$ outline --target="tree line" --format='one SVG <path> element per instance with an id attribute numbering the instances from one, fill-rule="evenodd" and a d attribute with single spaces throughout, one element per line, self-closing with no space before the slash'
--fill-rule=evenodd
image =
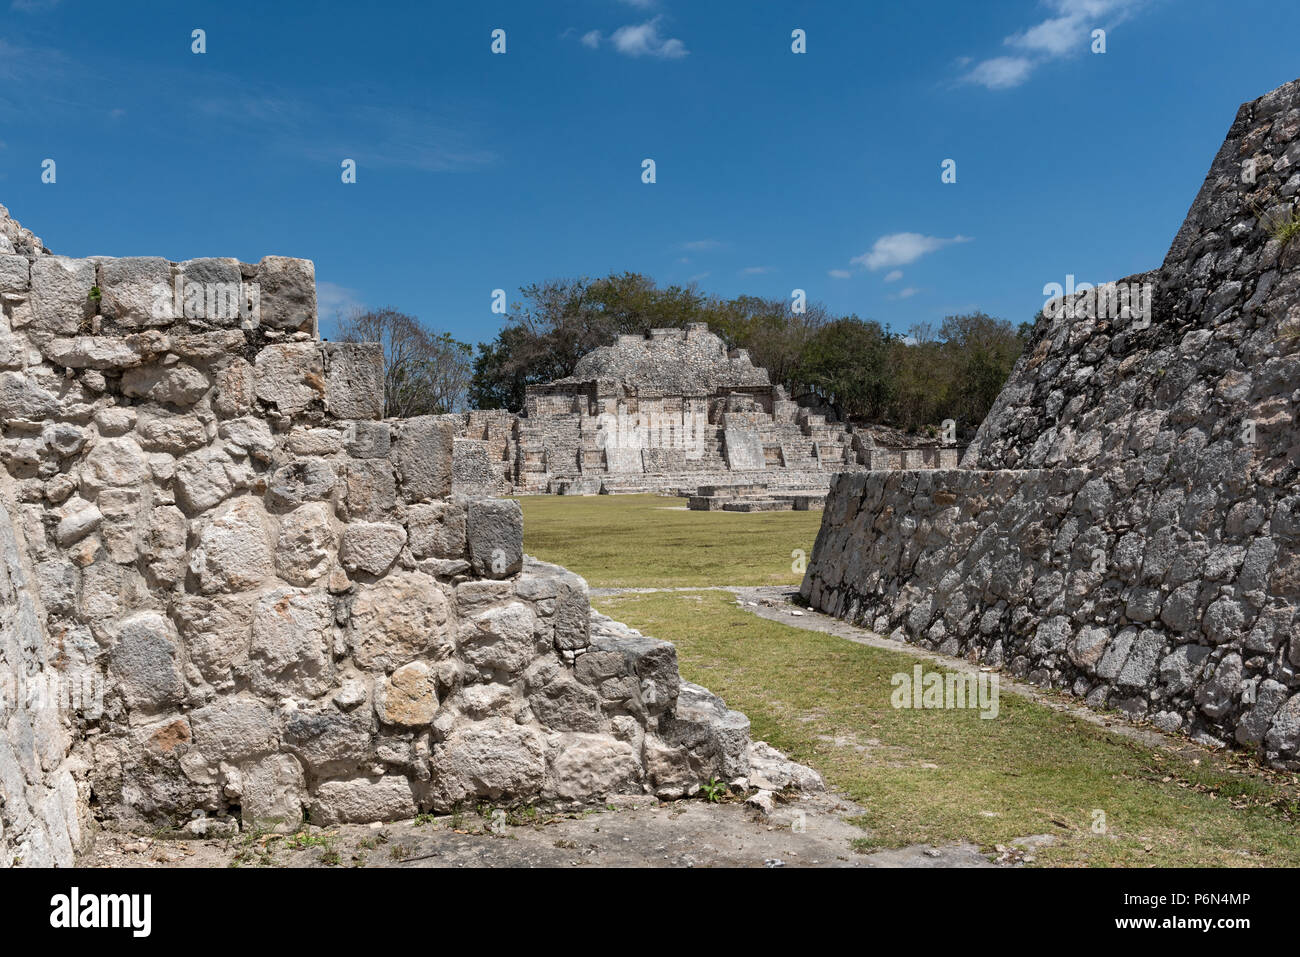
<path id="1" fill-rule="evenodd" d="M 580 357 L 620 336 L 703 321 L 731 348 L 742 348 L 796 399 L 815 397 L 833 407 L 842 418 L 928 433 L 946 419 L 956 420 L 960 432 L 971 433 L 987 413 L 1025 345 L 1031 324 L 1019 325 L 978 312 L 947 317 L 939 326 L 921 323 L 903 333 L 855 315 L 833 316 L 822 304 L 810 303 L 798 314 L 784 300 L 742 295 L 731 299 L 705 295 L 693 286 L 660 286 L 644 275 L 629 272 L 599 278 L 557 279 L 525 286 L 495 338 L 474 347 L 425 328 L 417 319 L 391 309 L 354 313 L 342 320 L 343 340 L 383 342 L 386 360 L 386 415 L 405 416 L 470 408 L 522 410 L 526 386 L 571 376 Z"/>

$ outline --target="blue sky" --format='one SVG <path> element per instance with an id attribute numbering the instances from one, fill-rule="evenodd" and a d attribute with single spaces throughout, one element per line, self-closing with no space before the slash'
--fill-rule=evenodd
<path id="1" fill-rule="evenodd" d="M 879 320 L 897 330 L 978 308 L 1018 323 L 1033 318 L 1048 282 L 1112 280 L 1159 264 L 1240 104 L 1300 75 L 1300 4 L 1275 0 L 1008 0 L 1004 2 L 688 2 L 684 0 L 598 0 L 405 4 L 0 0 L 0 201 L 57 252 L 68 255 L 297 256 L 315 260 L 325 333 L 337 308 L 391 305 L 470 342 L 493 337 L 502 319 L 490 311 L 492 291 L 553 277 L 631 270 L 727 296 L 743 292 L 787 298 L 798 287 L 836 311 Z M 1090 52 L 1092 29 L 1106 29 L 1106 53 Z M 57 183 L 40 182 L 43 159 L 57 161 Z M 340 182 L 343 159 L 357 161 L 357 183 Z M 506 30 L 506 54 L 491 54 L 491 32 Z M 941 162 L 957 161 L 957 183 L 941 183 Z M 643 158 L 655 159 L 657 183 L 641 183 Z M 191 53 L 193 29 L 206 30 L 207 53 Z M 807 53 L 791 53 L 793 29 L 806 30 Z"/>

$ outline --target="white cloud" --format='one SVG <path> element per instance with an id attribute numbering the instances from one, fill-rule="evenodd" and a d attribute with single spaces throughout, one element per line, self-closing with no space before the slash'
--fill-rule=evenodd
<path id="1" fill-rule="evenodd" d="M 981 85 L 994 90 L 1012 88 L 1025 82 L 1036 67 L 1047 61 L 1079 54 L 1088 50 L 1092 29 L 1109 29 L 1132 17 L 1148 0 L 1047 0 L 1047 5 L 1056 15 L 1004 38 L 1003 44 L 1020 51 L 1017 55 L 998 56 L 981 61 L 962 76 L 963 82 Z"/>
<path id="2" fill-rule="evenodd" d="M 364 310 L 365 306 L 358 291 L 331 282 L 318 280 L 316 284 L 318 315 L 324 318 L 332 318 L 336 316 L 345 315 L 356 309 Z"/>
<path id="3" fill-rule="evenodd" d="M 767 266 L 751 266 L 742 270 L 742 274 L 747 275 L 761 275 L 769 273 L 772 270 Z"/>
<path id="4" fill-rule="evenodd" d="M 913 287 L 907 287 L 890 297 L 891 299 L 900 300 L 907 299 L 917 294 L 920 290 Z"/>
<path id="5" fill-rule="evenodd" d="M 601 40 L 601 35 L 599 30 L 592 30 L 581 36 L 580 41 L 583 45 L 593 49 L 598 48 Z"/>
<path id="6" fill-rule="evenodd" d="M 903 276 L 903 271 L 895 269 L 886 274 L 884 278 L 884 282 L 889 283 L 900 280 Z"/>
<path id="7" fill-rule="evenodd" d="M 850 270 L 836 269 L 828 270 L 828 275 L 837 279 L 846 279 L 851 278 L 852 274 Z"/>
<path id="8" fill-rule="evenodd" d="M 665 38 L 660 34 L 659 24 L 663 17 L 656 17 L 651 20 L 641 24 L 620 27 L 611 34 L 610 41 L 618 52 L 631 57 L 651 56 L 661 58 L 674 59 L 686 56 L 688 52 L 683 42 L 675 38 Z"/>
<path id="9" fill-rule="evenodd" d="M 877 239 L 869 251 L 851 260 L 852 264 L 860 264 L 871 271 L 910 264 L 927 254 L 952 244 L 969 242 L 970 238 L 959 235 L 951 238 L 933 237 L 915 233 L 906 232 L 887 235 Z"/>
<path id="10" fill-rule="evenodd" d="M 1025 57 L 1013 56 L 1001 56 L 982 61 L 967 73 L 964 78 L 965 82 L 978 84 L 994 90 L 1011 88 L 1020 85 L 1028 78 L 1034 66 L 1033 62 Z"/>

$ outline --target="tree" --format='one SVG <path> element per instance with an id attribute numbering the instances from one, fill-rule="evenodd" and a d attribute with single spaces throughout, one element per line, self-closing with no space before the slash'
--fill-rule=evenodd
<path id="1" fill-rule="evenodd" d="M 457 411 L 465 407 L 471 372 L 472 348 L 445 333 L 436 333 L 427 329 L 414 317 L 391 308 L 366 311 L 356 310 L 342 318 L 340 339 L 345 342 L 376 342 L 382 344 L 384 357 L 384 417 L 404 417 Z"/>
<path id="2" fill-rule="evenodd" d="M 851 316 L 832 321 L 818 328 L 809 338 L 801 360 L 800 379 L 828 398 L 844 417 L 852 416 L 874 421 L 881 418 L 892 395 L 893 384 L 888 368 L 889 340 L 879 324 Z"/>

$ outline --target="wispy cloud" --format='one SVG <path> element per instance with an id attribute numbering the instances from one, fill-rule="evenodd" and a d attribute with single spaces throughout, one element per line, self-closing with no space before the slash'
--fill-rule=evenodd
<path id="1" fill-rule="evenodd" d="M 910 298 L 918 293 L 920 290 L 914 287 L 908 287 L 902 289 L 897 293 L 890 296 L 889 298 L 895 300 L 902 300 Z"/>
<path id="2" fill-rule="evenodd" d="M 848 270 L 840 269 L 832 269 L 828 271 L 828 275 L 837 279 L 846 279 L 851 278 L 852 272 Z"/>
<path id="3" fill-rule="evenodd" d="M 345 316 L 353 310 L 365 308 L 361 295 L 357 290 L 319 279 L 316 283 L 318 314 L 323 317 L 333 318 L 339 316 Z"/>
<path id="4" fill-rule="evenodd" d="M 771 267 L 767 266 L 752 266 L 745 268 L 741 271 L 743 275 L 764 275 L 771 272 Z"/>
<path id="5" fill-rule="evenodd" d="M 1088 50 L 1092 30 L 1099 28 L 1108 30 L 1132 17 L 1149 0 L 1045 0 L 1046 6 L 1053 12 L 1053 16 L 1004 38 L 1003 44 L 1017 52 L 984 59 L 974 65 L 961 78 L 962 82 L 980 85 L 993 90 L 1009 89 L 1023 84 L 1038 66 L 1046 62 L 1080 54 Z"/>
<path id="6" fill-rule="evenodd" d="M 722 248 L 726 245 L 724 242 L 714 239 L 702 239 L 682 243 L 682 248 L 686 250 L 695 252 L 713 250 Z"/>
<path id="7" fill-rule="evenodd" d="M 900 280 L 903 276 L 903 271 L 895 269 L 886 274 L 883 281 L 889 283 Z"/>
<path id="8" fill-rule="evenodd" d="M 953 244 L 969 242 L 971 238 L 959 235 L 949 238 L 928 236 L 918 233 L 904 232 L 884 236 L 876 240 L 869 251 L 852 259 L 850 263 L 861 265 L 871 271 L 911 264 L 927 254 Z"/>
<path id="9" fill-rule="evenodd" d="M 598 48 L 601 40 L 601 34 L 599 30 L 592 30 L 582 35 L 580 41 L 583 45 L 593 49 Z"/>
<path id="10" fill-rule="evenodd" d="M 675 59 L 687 56 L 689 52 L 681 39 L 664 37 L 659 30 L 663 16 L 658 16 L 641 24 L 621 26 L 608 37 L 610 44 L 620 53 L 633 58 L 646 56 L 667 59 Z M 586 42 L 591 33 L 583 36 L 583 43 L 592 46 L 596 44 Z"/>

